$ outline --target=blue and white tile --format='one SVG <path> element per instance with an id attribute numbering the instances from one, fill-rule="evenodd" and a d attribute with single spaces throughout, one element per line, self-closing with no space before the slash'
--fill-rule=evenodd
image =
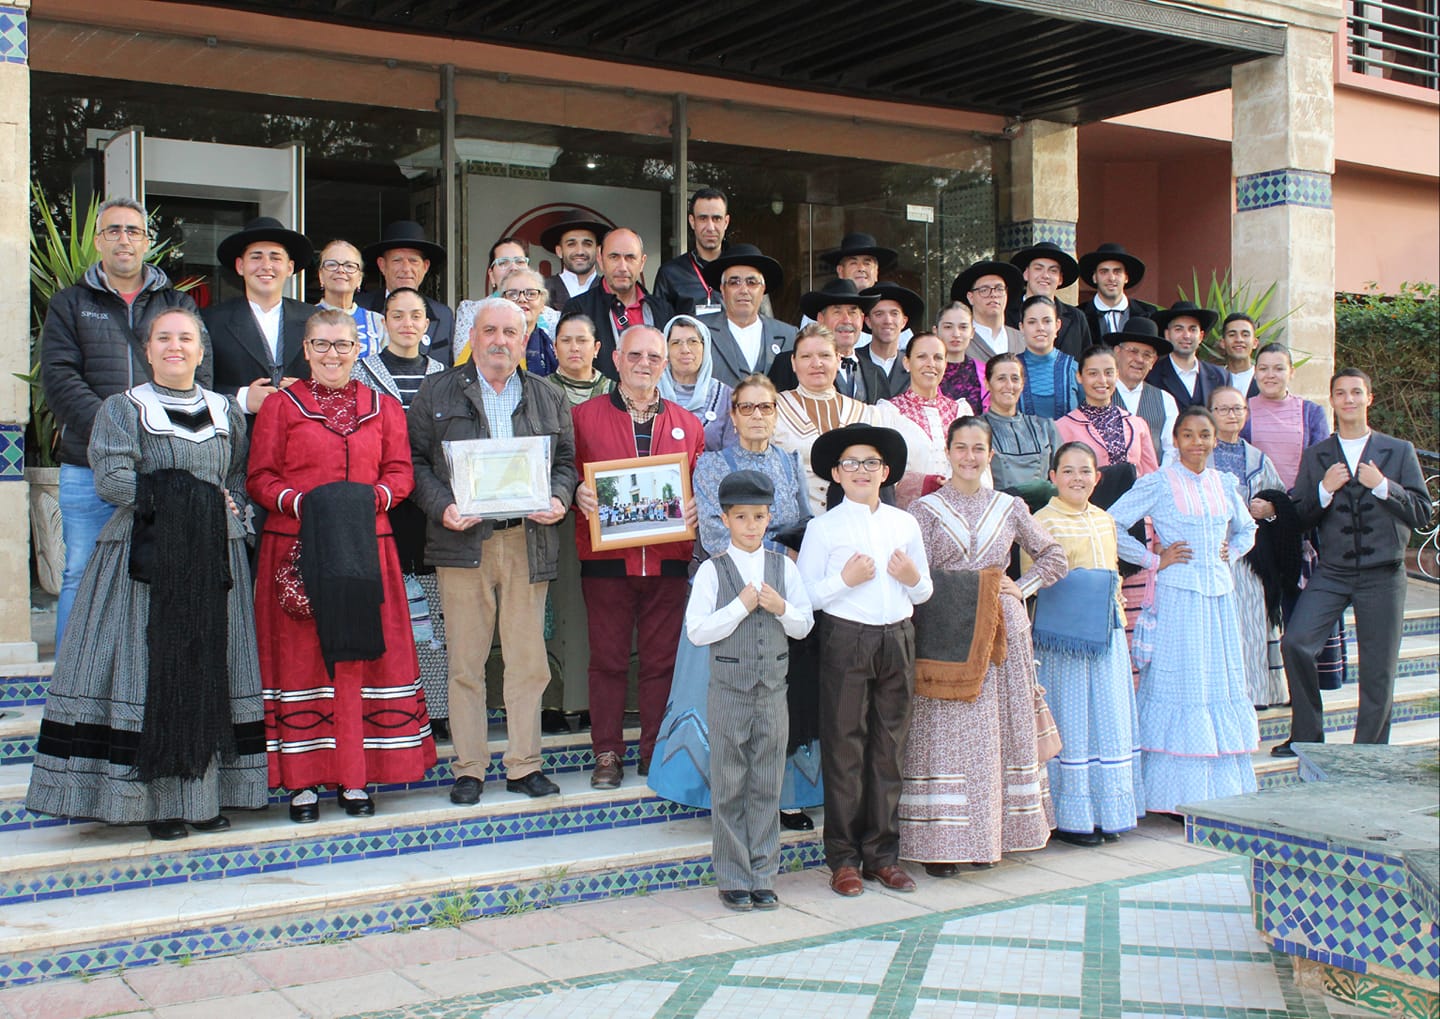
<path id="1" fill-rule="evenodd" d="M 1085 938 L 1086 908 L 1083 904 L 1068 905 L 1038 904 L 953 920 L 945 924 L 940 931 L 945 935 L 975 937 L 1016 938 L 1035 940 L 1080 942 Z"/>
<path id="2" fill-rule="evenodd" d="M 1081 992 L 1085 957 L 1082 951 L 1066 951 L 1000 946 L 939 944 L 935 946 L 921 982 L 924 988 L 944 989 L 968 992 L 1017 993 L 1078 997 Z"/>
<path id="3" fill-rule="evenodd" d="M 879 984 L 884 980 L 898 947 L 898 942 L 871 940 L 851 940 L 831 944 L 738 961 L 731 970 L 731 976 L 846 983 Z"/>

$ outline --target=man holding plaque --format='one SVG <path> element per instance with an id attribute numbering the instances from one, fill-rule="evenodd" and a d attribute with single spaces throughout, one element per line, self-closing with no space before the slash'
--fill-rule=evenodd
<path id="1" fill-rule="evenodd" d="M 535 797 L 558 794 L 559 788 L 541 772 L 541 697 L 551 677 L 542 626 L 548 585 L 557 575 L 559 549 L 558 524 L 565 518 L 576 483 L 575 445 L 570 413 L 562 393 L 542 378 L 518 368 L 527 340 L 526 318 L 520 306 L 500 297 L 479 301 L 470 337 L 470 361 L 426 379 L 411 405 L 408 420 L 416 483 L 411 498 L 427 515 L 426 561 L 435 565 L 448 629 L 450 724 L 456 755 L 450 801 L 466 806 L 479 802 L 489 758 L 485 670 L 497 621 L 504 665 L 503 689 L 507 716 L 506 789 Z M 549 508 L 501 519 L 460 513 L 444 444 L 461 440 L 522 438 L 529 436 L 550 437 Z"/>
<path id="2" fill-rule="evenodd" d="M 590 713 L 596 768 L 591 777 L 592 788 L 618 789 L 623 778 L 623 724 L 632 643 L 638 630 L 638 698 L 641 720 L 639 775 L 645 776 L 668 699 L 676 652 L 688 594 L 688 571 L 694 540 L 666 538 L 656 542 L 606 550 L 592 547 L 590 521 L 600 510 L 596 487 L 582 482 L 575 491 L 575 506 L 584 517 L 575 530 L 582 589 L 588 612 Z M 587 463 L 633 460 L 669 454 L 686 454 L 685 472 L 691 472 L 704 447 L 703 425 L 692 413 L 659 395 L 658 382 L 666 364 L 666 342 L 660 331 L 648 325 L 632 325 L 622 333 L 612 360 L 620 378 L 617 389 L 574 407 L 576 469 L 583 472 Z M 698 518 L 693 500 L 684 501 L 683 520 L 693 534 Z"/>

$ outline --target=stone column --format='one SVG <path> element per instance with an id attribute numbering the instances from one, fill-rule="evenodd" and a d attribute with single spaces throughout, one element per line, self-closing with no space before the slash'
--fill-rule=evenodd
<path id="1" fill-rule="evenodd" d="M 996 257 L 1007 260 L 1015 251 L 1039 242 L 1049 241 L 1076 255 L 1076 226 L 1079 208 L 1077 133 L 1073 126 L 1043 121 L 1027 121 L 1018 125 L 1018 131 L 1010 142 L 1010 180 L 1008 190 L 1008 216 L 1003 211 L 998 230 Z M 1078 287 L 1073 286 L 1058 294 L 1062 299 L 1074 305 Z"/>
<path id="2" fill-rule="evenodd" d="M 1232 74 L 1233 104 L 1232 170 L 1235 180 L 1236 204 L 1232 232 L 1232 279 L 1262 293 L 1272 282 L 1277 287 L 1267 312 L 1276 316 L 1294 309 L 1283 325 L 1284 339 L 1305 362 L 1296 373 L 1295 392 L 1322 402 L 1328 397 L 1328 379 L 1334 365 L 1335 232 L 1331 182 L 1334 168 L 1334 39 L 1332 30 L 1294 25 L 1287 27 L 1286 53 L 1235 66 Z"/>
<path id="3" fill-rule="evenodd" d="M 0 665 L 36 661 L 37 650 L 30 633 L 29 517 L 24 469 L 24 434 L 29 415 L 28 387 L 12 374 L 30 370 L 30 301 L 28 272 L 19 269 L 29 263 L 29 147 L 28 10 L 31 0 L 0 0 L 0 263 L 12 270 L 0 276 Z"/>

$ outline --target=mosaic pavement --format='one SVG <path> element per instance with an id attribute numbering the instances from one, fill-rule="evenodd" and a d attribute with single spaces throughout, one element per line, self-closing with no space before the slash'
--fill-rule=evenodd
<path id="1" fill-rule="evenodd" d="M 1268 950 L 1251 921 L 1245 861 L 1227 861 L 977 906 L 828 935 L 569 981 L 555 981 L 365 1014 L 364 1019 L 526 1019 L 622 1016 L 632 1019 L 767 1017 L 830 1019 L 905 1017 L 931 1019 L 1327 1019 L 1360 1015 L 1295 984 L 1289 958 Z"/>

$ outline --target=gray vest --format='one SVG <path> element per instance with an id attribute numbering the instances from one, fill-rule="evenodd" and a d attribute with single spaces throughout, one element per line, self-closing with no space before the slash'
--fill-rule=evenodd
<path id="1" fill-rule="evenodd" d="M 758 608 L 744 619 L 729 636 L 712 644 L 711 677 L 729 689 L 745 691 L 761 686 L 776 690 L 785 685 L 788 668 L 789 642 L 779 619 L 769 612 Z M 717 606 L 724 606 L 737 597 L 745 584 L 729 555 L 719 555 L 713 561 L 718 574 Z M 783 555 L 766 549 L 765 554 L 764 581 L 785 597 Z"/>
<path id="2" fill-rule="evenodd" d="M 1163 398 L 1163 391 L 1146 382 L 1142 387 L 1142 393 L 1138 404 L 1137 413 L 1148 425 L 1158 464 L 1163 459 L 1162 438 L 1165 419 L 1165 410 Z"/>

